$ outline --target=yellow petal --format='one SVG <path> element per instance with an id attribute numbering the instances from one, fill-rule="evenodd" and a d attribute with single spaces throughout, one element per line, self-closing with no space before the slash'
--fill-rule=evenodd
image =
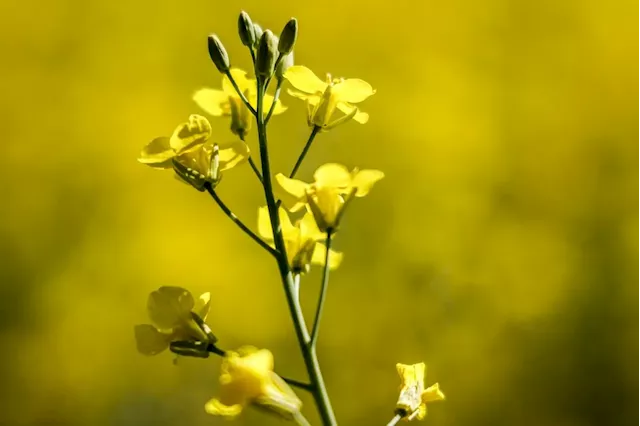
<path id="1" fill-rule="evenodd" d="M 423 363 L 419 363 L 411 365 L 407 365 L 399 363 L 396 366 L 399 374 L 401 378 L 403 387 L 407 387 L 415 385 L 424 382 L 424 378 L 426 369 L 426 365 Z M 423 385 L 420 387 L 423 388 Z"/>
<path id="2" fill-rule="evenodd" d="M 427 414 L 427 407 L 424 403 L 419 406 L 417 415 L 416 416 L 416 420 L 421 420 L 425 418 Z"/>
<path id="3" fill-rule="evenodd" d="M 358 103 L 363 101 L 374 94 L 375 91 L 370 84 L 360 79 L 347 79 L 335 85 L 333 89 L 337 92 L 341 100 L 350 103 Z"/>
<path id="4" fill-rule="evenodd" d="M 440 384 L 436 383 L 422 392 L 422 401 L 426 403 L 431 402 L 445 400 L 446 398 L 443 392 L 439 390 L 439 385 Z"/>
<path id="5" fill-rule="evenodd" d="M 259 235 L 268 240 L 274 241 L 272 240 L 274 239 L 271 225 L 269 213 L 267 205 L 258 209 L 258 231 Z M 295 229 L 290 220 L 288 215 L 284 209 L 281 206 L 278 211 L 281 229 L 285 239 L 290 238 L 291 232 Z"/>
<path id="6" fill-rule="evenodd" d="M 250 94 L 255 93 L 257 89 L 256 86 L 256 81 L 247 77 L 247 73 L 241 69 L 237 68 L 231 68 L 230 73 L 236 83 L 241 91 L 246 95 L 246 90 Z M 228 77 L 223 75 L 222 86 L 223 90 L 228 96 L 239 97 L 239 96 Z"/>
<path id="7" fill-rule="evenodd" d="M 369 119 L 369 115 L 365 112 L 359 111 L 357 107 L 344 102 L 338 102 L 337 106 L 339 110 L 343 112 L 344 114 L 348 115 L 352 113 L 354 109 L 358 110 L 353 117 L 353 120 L 361 124 L 367 123 Z"/>
<path id="8" fill-rule="evenodd" d="M 310 94 L 293 89 L 288 88 L 290 89 L 287 89 L 287 93 L 293 97 L 303 100 L 315 99 L 315 103 L 317 103 L 317 101 L 321 96 L 318 94 Z"/>
<path id="9" fill-rule="evenodd" d="M 325 264 L 325 258 L 327 251 L 326 246 L 321 243 L 316 243 L 312 256 L 311 263 L 315 265 L 324 266 Z M 341 263 L 343 258 L 343 254 L 332 249 L 329 249 L 329 269 L 332 270 L 338 268 Z"/>
<path id="10" fill-rule="evenodd" d="M 192 319 L 190 313 L 194 306 L 195 302 L 190 292 L 180 287 L 164 286 L 151 293 L 148 300 L 147 308 L 150 319 L 161 329 L 170 329 L 179 325 L 184 321 Z"/>
<path id="11" fill-rule="evenodd" d="M 270 109 L 274 99 L 274 95 L 265 94 L 264 99 L 264 103 L 263 108 L 265 115 L 267 114 Z M 277 115 L 281 114 L 286 111 L 287 107 L 283 105 L 279 98 L 276 102 L 272 115 Z"/>
<path id="12" fill-rule="evenodd" d="M 153 167 L 162 168 L 172 168 L 171 159 L 175 156 L 175 152 L 171 148 L 169 144 L 169 137 L 160 137 L 154 139 L 145 146 L 140 154 L 138 160 L 140 163 L 147 164 Z"/>
<path id="13" fill-rule="evenodd" d="M 368 194 L 372 187 L 376 182 L 380 180 L 384 177 L 384 173 L 378 170 L 368 169 L 357 171 L 353 178 L 352 185 L 356 190 L 355 197 L 362 197 Z"/>
<path id="14" fill-rule="evenodd" d="M 241 354 L 240 362 L 242 363 L 242 367 L 244 371 L 258 377 L 263 377 L 269 374 L 274 368 L 274 358 L 272 353 L 266 349 L 255 350 L 255 348 L 250 352 L 244 347 L 237 350 L 239 354 Z"/>
<path id="15" fill-rule="evenodd" d="M 211 134 L 211 126 L 208 120 L 200 115 L 194 114 L 190 116 L 188 121 L 177 126 L 172 135 L 169 142 L 172 149 L 178 154 L 185 152 L 206 142 Z"/>
<path id="16" fill-rule="evenodd" d="M 302 402 L 292 390 L 286 382 L 276 374 L 272 372 L 270 376 L 271 380 L 266 383 L 260 395 L 253 401 L 257 406 L 270 412 L 278 415 L 288 420 L 293 420 L 295 415 L 299 412 L 302 406 Z"/>
<path id="17" fill-rule="evenodd" d="M 302 219 L 298 221 L 297 225 L 300 230 L 300 237 L 302 240 L 311 239 L 315 241 L 324 239 L 327 236 L 319 229 L 313 214 L 309 212 L 306 212 Z"/>
<path id="18" fill-rule="evenodd" d="M 207 317 L 210 309 L 211 299 L 211 295 L 209 291 L 205 293 L 201 294 L 195 304 L 194 311 L 205 321 Z"/>
<path id="19" fill-rule="evenodd" d="M 319 167 L 314 174 L 315 184 L 319 187 L 344 188 L 351 186 L 351 174 L 345 166 L 335 163 L 328 163 Z"/>
<path id="20" fill-rule="evenodd" d="M 212 116 L 221 116 L 229 114 L 229 95 L 224 91 L 206 88 L 202 88 L 193 95 L 193 99 L 199 107 Z"/>
<path id="21" fill-rule="evenodd" d="M 311 70 L 304 66 L 298 65 L 294 65 L 287 69 L 284 76 L 296 89 L 309 94 L 320 93 L 324 92 L 327 86 L 327 83 L 318 78 Z"/>
<path id="22" fill-rule="evenodd" d="M 213 415 L 217 415 L 229 418 L 233 418 L 239 415 L 243 408 L 243 404 L 226 405 L 221 402 L 217 399 L 213 398 L 205 404 L 205 411 L 209 414 Z"/>
<path id="23" fill-rule="evenodd" d="M 157 330 L 156 327 L 149 324 L 143 324 L 134 326 L 134 331 L 137 349 L 141 354 L 150 356 L 158 354 L 168 348 L 170 341 L 170 336 Z"/>
<path id="24" fill-rule="evenodd" d="M 219 169 L 221 172 L 232 168 L 248 160 L 250 153 L 248 145 L 244 142 L 240 140 L 236 140 L 227 144 L 221 145 L 218 153 L 220 162 Z"/>
<path id="25" fill-rule="evenodd" d="M 277 197 L 281 199 L 283 203 L 290 211 L 295 212 L 301 210 L 304 206 L 306 198 L 306 193 L 309 185 L 304 182 L 295 179 L 291 179 L 280 173 L 275 176 L 276 182 L 274 189 Z"/>

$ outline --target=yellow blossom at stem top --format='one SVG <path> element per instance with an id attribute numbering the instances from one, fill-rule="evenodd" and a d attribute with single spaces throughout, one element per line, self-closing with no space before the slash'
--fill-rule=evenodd
<path id="1" fill-rule="evenodd" d="M 203 293 L 196 302 L 189 291 L 181 287 L 163 286 L 149 295 L 147 307 L 149 316 L 154 325 L 148 324 L 136 325 L 134 329 L 137 347 L 138 351 L 145 355 L 155 355 L 167 349 L 172 341 L 195 341 L 212 342 L 213 338 L 209 331 L 205 331 L 194 317 L 195 314 L 203 323 L 209 313 L 210 303 L 210 293 Z"/>
<path id="2" fill-rule="evenodd" d="M 334 163 L 328 163 L 318 168 L 314 174 L 315 181 L 309 184 L 299 180 L 289 178 L 282 174 L 276 175 L 276 192 L 286 207 L 293 212 L 299 211 L 306 205 L 313 214 L 319 228 L 324 232 L 337 229 L 340 220 L 348 203 L 355 197 L 362 197 L 368 194 L 374 184 L 384 177 L 384 173 L 378 170 L 367 169 L 361 170 L 355 169 L 350 172 L 345 166 Z"/>
<path id="3" fill-rule="evenodd" d="M 253 405 L 290 420 L 295 418 L 299 415 L 302 403 L 286 382 L 274 372 L 274 361 L 272 353 L 266 349 L 259 350 L 253 347 L 247 346 L 239 348 L 237 352 L 228 351 L 225 355 L 221 368 L 220 382 L 221 386 L 219 398 L 212 398 L 205 406 L 206 413 L 232 418 L 240 414 L 244 407 L 248 405 Z"/>
<path id="4" fill-rule="evenodd" d="M 247 144 L 240 140 L 219 144 L 209 140 L 211 133 L 211 126 L 206 118 L 198 115 L 191 115 L 188 121 L 177 126 L 171 137 L 160 137 L 153 140 L 144 147 L 137 161 L 155 168 L 165 169 L 173 168 L 178 176 L 184 181 L 202 191 L 206 182 L 218 184 L 222 173 L 248 160 L 250 153 Z"/>
<path id="5" fill-rule="evenodd" d="M 296 90 L 289 89 L 288 93 L 292 96 L 306 101 L 308 112 L 308 126 L 317 126 L 324 130 L 328 130 L 352 118 L 362 124 L 366 123 L 369 117 L 367 113 L 361 111 L 353 104 L 362 102 L 375 93 L 375 91 L 370 84 L 360 79 L 333 78 L 328 73 L 325 82 L 317 77 L 309 68 L 299 65 L 295 65 L 288 68 L 284 76 Z M 345 115 L 335 120 L 331 121 L 336 109 L 340 110 Z"/>
<path id="6" fill-rule="evenodd" d="M 427 413 L 427 403 L 446 399 L 444 395 L 440 390 L 437 383 L 424 390 L 424 380 L 426 369 L 425 363 L 420 363 L 409 365 L 398 363 L 396 366 L 402 382 L 401 384 L 400 393 L 396 406 L 396 414 L 401 415 L 404 420 L 423 419 Z"/>
<path id="7" fill-rule="evenodd" d="M 250 129 L 253 117 L 251 112 L 246 106 L 238 93 L 233 86 L 227 75 L 224 75 L 222 79 L 222 90 L 207 88 L 200 89 L 193 95 L 193 99 L 204 111 L 213 116 L 231 116 L 231 131 L 243 139 Z M 257 109 L 257 91 L 256 80 L 248 78 L 246 72 L 237 68 L 233 68 L 229 71 L 240 90 L 253 108 Z M 274 99 L 273 95 L 265 94 L 264 99 L 264 109 L 265 113 L 269 111 Z M 283 113 L 287 108 L 277 99 L 273 112 L 274 116 Z"/>
<path id="8" fill-rule="evenodd" d="M 307 213 L 293 225 L 290 220 L 288 215 L 283 208 L 279 208 L 279 216 L 282 233 L 286 248 L 289 263 L 294 273 L 306 273 L 312 264 L 321 266 L 325 266 L 325 260 L 327 249 L 323 243 L 319 242 L 324 240 L 325 236 L 318 228 L 312 215 Z M 268 208 L 266 206 L 260 208 L 258 212 L 258 231 L 261 236 L 272 244 L 274 239 L 269 216 Z M 342 254 L 331 249 L 329 251 L 329 268 L 332 270 L 337 268 L 340 264 L 342 260 Z"/>

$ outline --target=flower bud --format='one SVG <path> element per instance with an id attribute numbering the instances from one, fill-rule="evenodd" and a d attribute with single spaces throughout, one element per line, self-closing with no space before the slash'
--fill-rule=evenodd
<path id="1" fill-rule="evenodd" d="M 293 51 L 282 57 L 276 68 L 275 73 L 276 78 L 280 81 L 284 79 L 284 75 L 288 68 L 294 65 L 294 55 Z"/>
<path id="2" fill-rule="evenodd" d="M 277 47 L 278 41 L 277 39 L 270 30 L 266 30 L 261 37 L 257 52 L 256 65 L 256 74 L 264 78 L 268 78 L 273 75 L 277 54 Z"/>
<path id="3" fill-rule="evenodd" d="M 254 47 L 257 49 L 259 45 L 261 38 L 263 34 L 263 30 L 261 26 L 259 24 L 255 23 L 254 22 L 253 26 L 255 38 Z"/>
<path id="4" fill-rule="evenodd" d="M 230 67 L 229 57 L 223 45 L 217 35 L 213 34 L 208 36 L 208 48 L 211 59 L 215 65 L 219 72 L 224 73 L 228 71 Z"/>
<path id="5" fill-rule="evenodd" d="M 248 14 L 244 11 L 242 11 L 239 16 L 238 23 L 238 29 L 239 35 L 243 45 L 250 47 L 250 48 L 254 46 L 256 42 L 256 36 L 254 26 Z"/>
<path id="6" fill-rule="evenodd" d="M 291 18 L 287 23 L 283 29 L 280 35 L 280 39 L 278 45 L 278 51 L 283 55 L 291 52 L 295 44 L 297 37 L 298 30 L 298 26 L 297 19 Z"/>

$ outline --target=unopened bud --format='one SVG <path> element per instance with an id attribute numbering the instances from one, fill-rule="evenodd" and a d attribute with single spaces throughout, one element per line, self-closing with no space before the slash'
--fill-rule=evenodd
<path id="1" fill-rule="evenodd" d="M 292 51 L 282 57 L 276 68 L 275 73 L 276 78 L 280 81 L 284 79 L 284 75 L 288 68 L 294 65 L 294 52 Z"/>
<path id="2" fill-rule="evenodd" d="M 278 40 L 277 39 L 270 30 L 266 30 L 261 37 L 257 52 L 256 65 L 256 73 L 263 78 L 268 78 L 273 74 L 278 52 L 277 49 Z"/>
<path id="3" fill-rule="evenodd" d="M 255 23 L 253 25 L 255 39 L 254 46 L 257 49 L 259 45 L 261 38 L 263 34 L 263 30 L 262 28 L 259 24 Z"/>
<path id="4" fill-rule="evenodd" d="M 238 23 L 238 29 L 239 35 L 243 45 L 250 47 L 250 48 L 254 46 L 256 42 L 256 37 L 255 33 L 254 26 L 248 14 L 244 11 L 242 11 L 239 16 Z"/>
<path id="5" fill-rule="evenodd" d="M 229 58 L 225 48 L 219 38 L 214 34 L 208 36 L 208 48 L 211 59 L 217 68 L 221 73 L 225 73 L 229 70 L 230 66 Z"/>
<path id="6" fill-rule="evenodd" d="M 295 44 L 297 38 L 298 28 L 298 24 L 296 18 L 291 18 L 287 23 L 280 34 L 280 38 L 278 46 L 278 51 L 283 55 L 291 52 Z"/>

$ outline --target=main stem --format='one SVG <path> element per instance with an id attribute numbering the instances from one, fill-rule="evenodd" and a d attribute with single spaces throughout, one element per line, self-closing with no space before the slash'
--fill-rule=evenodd
<path id="1" fill-rule="evenodd" d="M 281 227 L 279 221 L 278 208 L 273 191 L 271 176 L 263 102 L 266 85 L 262 82 L 258 84 L 256 121 L 257 122 L 264 191 L 274 237 L 274 242 L 278 253 L 276 257 L 279 270 L 284 286 L 287 302 L 293 321 L 296 334 L 311 384 L 311 390 L 324 426 L 333 426 L 337 424 L 326 390 L 316 354 L 315 349 L 309 345 L 310 339 L 308 331 L 305 326 L 303 314 L 295 294 L 293 276 L 289 266 Z"/>

